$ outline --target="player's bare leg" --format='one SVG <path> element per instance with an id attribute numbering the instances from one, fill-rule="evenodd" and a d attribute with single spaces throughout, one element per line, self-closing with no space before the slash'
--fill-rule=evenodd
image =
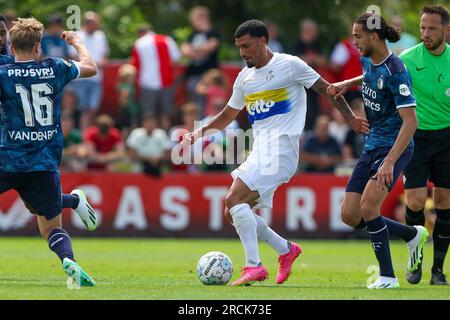
<path id="1" fill-rule="evenodd" d="M 362 219 L 361 206 L 361 202 L 362 194 L 355 192 L 346 192 L 344 196 L 341 212 L 342 221 L 349 226 L 358 229 L 366 229 L 365 223 L 363 223 Z"/>

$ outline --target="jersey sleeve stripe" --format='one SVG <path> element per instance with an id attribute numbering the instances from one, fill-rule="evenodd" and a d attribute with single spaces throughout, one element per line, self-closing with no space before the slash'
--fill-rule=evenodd
<path id="1" fill-rule="evenodd" d="M 74 61 L 73 62 L 76 67 L 78 71 L 78 73 L 76 79 L 80 77 L 80 67 L 78 62 Z"/>
<path id="2" fill-rule="evenodd" d="M 412 103 L 408 104 L 400 105 L 396 106 L 397 109 L 402 108 L 412 107 L 416 107 L 416 104 L 415 103 Z"/>

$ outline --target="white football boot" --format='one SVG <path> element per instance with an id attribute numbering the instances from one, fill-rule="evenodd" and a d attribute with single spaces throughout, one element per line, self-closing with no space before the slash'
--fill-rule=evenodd
<path id="1" fill-rule="evenodd" d="M 399 284 L 397 278 L 386 277 L 384 276 L 380 276 L 375 282 L 368 286 L 366 287 L 369 289 L 388 289 L 399 288 Z"/>
<path id="2" fill-rule="evenodd" d="M 97 219 L 95 211 L 90 205 L 88 202 L 84 192 L 79 189 L 75 189 L 69 194 L 78 196 L 79 200 L 79 204 L 78 204 L 77 208 L 74 209 L 75 211 L 79 216 L 83 223 L 89 231 L 92 231 L 96 229 L 97 225 Z"/>

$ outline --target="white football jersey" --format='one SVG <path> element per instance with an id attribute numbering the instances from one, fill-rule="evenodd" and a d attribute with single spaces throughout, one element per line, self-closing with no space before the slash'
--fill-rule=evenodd
<path id="1" fill-rule="evenodd" d="M 246 67 L 240 72 L 233 86 L 233 93 L 228 103 L 230 107 L 241 110 L 246 107 L 249 120 L 252 126 L 255 139 L 262 135 L 273 138 L 283 135 L 296 135 L 301 134 L 304 128 L 306 113 L 306 94 L 305 87 L 310 88 L 321 76 L 300 58 L 287 54 L 274 53 L 268 64 L 261 68 L 254 67 L 250 68 Z"/>

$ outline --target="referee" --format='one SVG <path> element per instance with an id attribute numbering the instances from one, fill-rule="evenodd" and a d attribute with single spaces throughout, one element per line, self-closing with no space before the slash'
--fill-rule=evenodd
<path id="1" fill-rule="evenodd" d="M 450 236 L 450 45 L 446 44 L 446 36 L 450 31 L 448 10 L 441 5 L 423 7 L 421 13 L 420 28 L 421 38 L 423 42 L 401 53 L 400 57 L 407 67 L 412 77 L 414 94 L 417 102 L 418 129 L 414 135 L 415 147 L 413 156 L 405 171 L 406 219 L 407 225 L 425 225 L 424 208 L 427 197 L 427 179 L 434 183 L 433 197 L 435 204 L 436 220 L 433 232 L 434 259 L 431 274 L 430 285 L 449 285 L 443 272 L 444 260 L 449 246 Z M 420 282 L 422 274 L 422 262 L 416 272 L 407 274 L 408 283 L 415 284 Z"/>

